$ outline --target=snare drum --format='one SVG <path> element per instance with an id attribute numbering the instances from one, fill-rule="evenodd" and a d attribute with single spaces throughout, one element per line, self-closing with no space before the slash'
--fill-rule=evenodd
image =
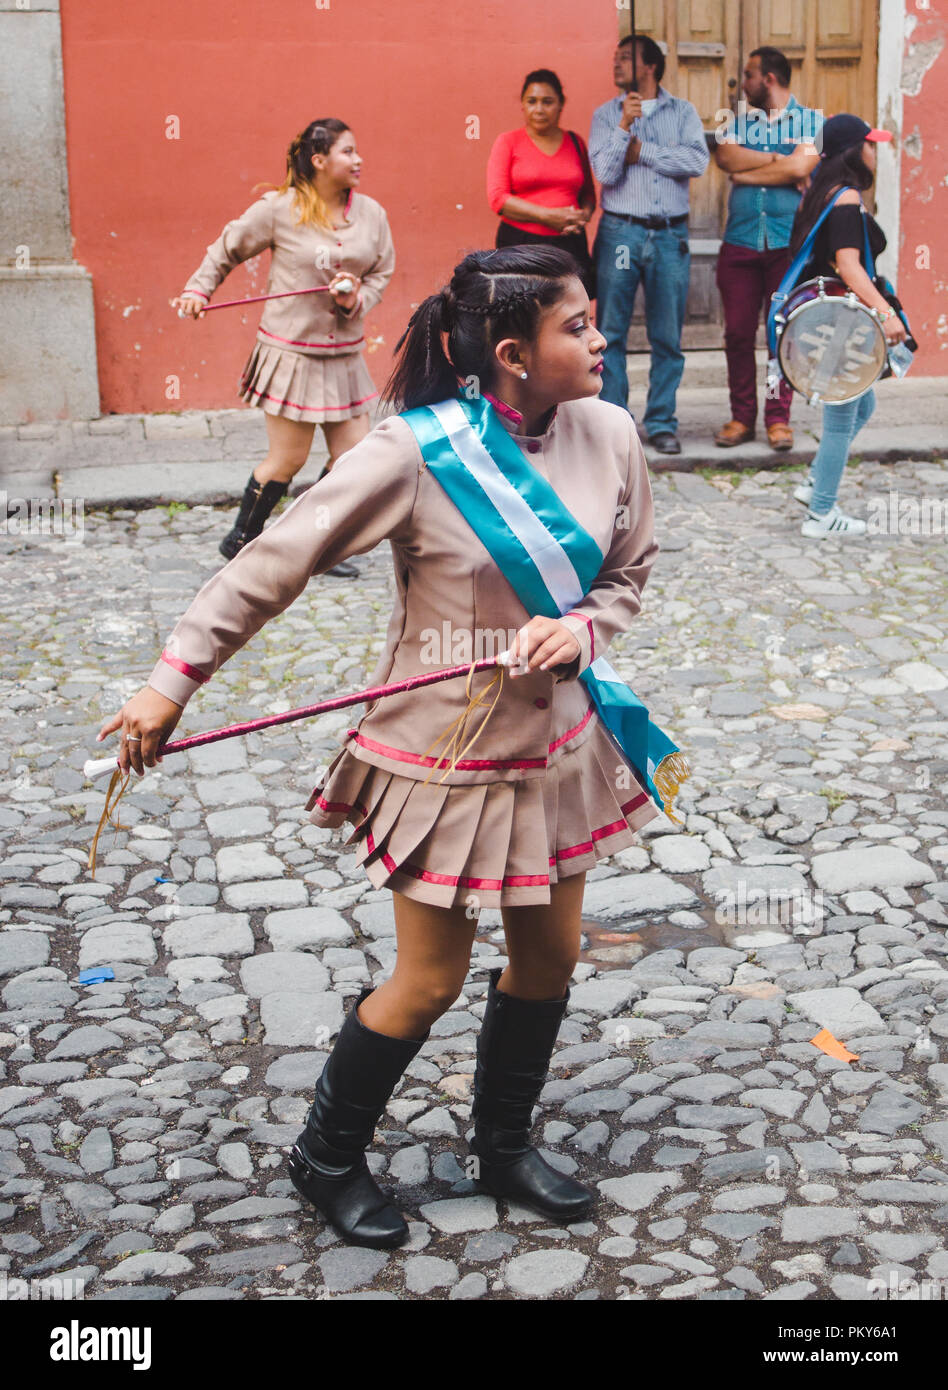
<path id="1" fill-rule="evenodd" d="M 830 277 L 819 277 L 800 284 L 789 295 L 774 320 L 777 338 L 777 362 L 784 377 L 808 402 L 841 403 L 863 395 L 881 375 L 886 363 L 887 342 L 879 319 L 841 280 Z"/>

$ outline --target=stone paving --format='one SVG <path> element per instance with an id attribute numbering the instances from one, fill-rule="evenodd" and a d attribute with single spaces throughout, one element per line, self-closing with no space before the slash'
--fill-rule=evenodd
<path id="1" fill-rule="evenodd" d="M 139 508 L 173 501 L 215 505 L 239 500 L 249 473 L 267 451 L 263 412 L 245 407 L 212 411 L 187 410 L 149 415 L 108 415 L 91 421 L 62 421 L 0 427 L 0 517 L 5 498 L 41 497 L 84 500 L 86 508 L 124 506 Z M 676 396 L 681 455 L 667 457 L 644 445 L 650 466 L 656 471 L 692 471 L 708 466 L 751 471 L 811 461 L 821 432 L 821 407 L 795 398 L 792 413 L 795 445 L 789 454 L 772 450 L 761 425 L 754 441 L 722 451 L 713 444 L 714 433 L 730 416 L 723 352 L 687 352 L 682 384 Z M 876 382 L 877 410 L 856 440 L 855 454 L 886 462 L 940 459 L 944 451 L 944 407 L 948 378 L 905 377 Z M 629 355 L 630 407 L 641 418 L 645 405 L 649 354 Z M 320 430 L 316 432 L 310 458 L 293 483 L 293 493 L 317 480 L 327 456 Z M 758 354 L 761 380 L 765 370 L 766 352 Z"/>
<path id="2" fill-rule="evenodd" d="M 490 968 L 504 961 L 498 914 L 483 914 L 467 985 L 409 1069 L 379 1126 L 370 1162 L 411 1220 L 411 1244 L 392 1253 L 346 1247 L 296 1196 L 285 1165 L 345 1000 L 391 970 L 395 948 L 390 894 L 373 890 L 343 844 L 347 834 L 312 827 L 302 807 L 348 721 L 347 712 L 173 757 L 129 788 L 91 880 L 85 862 L 105 790 L 80 772 L 101 721 L 142 684 L 169 629 L 220 559 L 215 550 L 229 514 L 206 507 L 86 513 L 83 543 L 23 534 L 0 536 L 5 663 L 0 721 L 0 1274 L 84 1280 L 85 1300 L 282 1298 L 852 1300 L 886 1289 L 948 1280 L 948 944 L 948 671 L 944 513 L 948 467 L 919 462 L 849 468 L 840 500 L 862 516 L 881 498 L 900 526 L 851 542 L 801 540 L 798 470 L 729 475 L 664 473 L 653 480 L 662 546 L 640 617 L 610 657 L 690 755 L 696 771 L 681 800 L 685 826 L 661 820 L 587 877 L 585 947 L 534 1130 L 549 1161 L 600 1190 L 595 1218 L 567 1229 L 473 1191 L 465 1172 L 474 1046 Z M 358 687 L 381 648 L 392 588 L 387 547 L 379 548 L 354 582 L 322 578 L 237 654 L 187 708 L 182 734 Z M 824 1027 L 859 1058 L 837 1061 L 810 1042 Z M 82 986 L 80 969 L 110 965 L 115 979 Z"/>

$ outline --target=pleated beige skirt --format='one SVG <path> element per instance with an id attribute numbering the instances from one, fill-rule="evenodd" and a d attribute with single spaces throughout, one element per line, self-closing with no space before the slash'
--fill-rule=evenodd
<path id="1" fill-rule="evenodd" d="M 373 884 L 437 906 L 495 907 L 550 903 L 550 886 L 565 877 L 591 869 L 601 859 L 635 843 L 636 831 L 659 814 L 646 792 L 598 719 L 593 734 L 573 751 L 560 758 L 541 778 L 465 785 L 442 784 L 403 777 L 355 758 L 346 748 L 337 755 L 308 803 L 311 823 L 336 828 L 348 820 L 356 826 L 348 841 Z"/>
<path id="2" fill-rule="evenodd" d="M 378 394 L 361 352 L 335 356 L 315 356 L 278 348 L 257 341 L 241 375 L 238 391 L 242 399 L 263 409 L 267 413 L 316 424 L 337 422 L 368 413 Z"/>

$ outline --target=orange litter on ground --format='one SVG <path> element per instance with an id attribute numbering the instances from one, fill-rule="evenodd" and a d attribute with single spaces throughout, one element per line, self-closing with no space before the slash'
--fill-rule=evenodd
<path id="1" fill-rule="evenodd" d="M 859 1054 L 853 1054 L 825 1028 L 819 1031 L 809 1042 L 828 1055 L 845 1062 L 850 1062 L 854 1060 L 858 1060 Z"/>

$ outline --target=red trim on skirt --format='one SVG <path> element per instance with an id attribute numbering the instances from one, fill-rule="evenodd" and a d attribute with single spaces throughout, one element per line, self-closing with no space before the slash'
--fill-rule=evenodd
<path id="1" fill-rule="evenodd" d="M 405 861 L 400 865 L 384 850 L 380 857 L 389 873 L 400 872 L 420 880 L 443 886 L 499 891 L 503 888 L 545 886 L 549 884 L 549 875 L 509 875 L 500 880 L 434 873 Z M 593 830 L 591 840 L 557 851 L 548 861 L 553 867 L 558 861 L 593 851 L 593 841 L 604 839 L 628 828 L 626 821 L 622 820 Z M 643 792 L 621 807 L 624 814 L 629 813 L 648 801 L 648 794 Z M 338 803 L 328 806 L 319 799 L 316 804 L 325 809 L 344 811 L 354 809 Z M 376 845 L 371 830 L 366 830 L 366 843 L 370 854 L 375 853 Z M 364 807 L 354 807 L 365 814 Z"/>
<path id="2" fill-rule="evenodd" d="M 328 411 L 337 411 L 350 409 L 374 399 L 378 396 L 378 392 L 373 392 L 370 396 L 360 400 L 329 407 L 310 407 L 285 399 L 281 399 L 265 392 L 256 392 L 249 384 L 245 385 L 242 381 L 241 386 L 243 390 L 247 390 L 259 400 L 264 399 L 270 400 L 282 405 L 288 405 L 295 409 L 312 413 L 322 413 Z"/>
<path id="3" fill-rule="evenodd" d="M 440 769 L 449 766 L 445 757 L 435 758 L 388 746 L 366 737 L 355 728 L 347 731 L 347 737 L 354 739 L 357 744 L 392 760 Z M 526 759 L 462 759 L 455 764 L 458 771 L 478 771 L 488 769 L 522 769 L 547 766 L 547 759 L 530 758 Z M 591 703 L 579 723 L 548 745 L 548 754 L 553 752 L 580 733 L 588 724 L 595 710 Z"/>

